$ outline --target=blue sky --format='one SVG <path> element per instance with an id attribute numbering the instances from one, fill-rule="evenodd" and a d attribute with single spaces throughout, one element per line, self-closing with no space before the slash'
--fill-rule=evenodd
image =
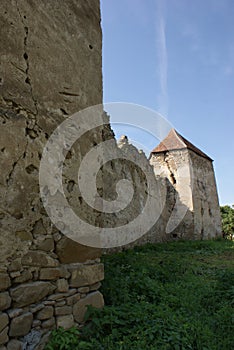
<path id="1" fill-rule="evenodd" d="M 221 204 L 234 204 L 234 167 L 233 163 L 234 143 L 234 0 L 101 0 L 103 40 L 103 68 L 104 102 L 130 102 L 145 106 L 159 112 L 186 138 L 204 151 L 214 160 L 219 196 Z M 121 134 L 132 134 L 130 129 L 113 126 L 117 137 Z M 146 136 L 142 141 L 148 148 L 152 146 Z M 137 139 L 136 130 L 131 138 Z"/>

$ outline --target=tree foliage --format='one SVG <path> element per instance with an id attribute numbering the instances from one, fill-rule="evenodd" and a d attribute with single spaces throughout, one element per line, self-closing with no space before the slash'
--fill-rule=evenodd
<path id="1" fill-rule="evenodd" d="M 234 233 L 234 206 L 233 204 L 231 208 L 229 205 L 225 205 L 220 207 L 221 212 L 222 224 L 222 228 L 223 232 L 227 235 L 233 235 Z"/>

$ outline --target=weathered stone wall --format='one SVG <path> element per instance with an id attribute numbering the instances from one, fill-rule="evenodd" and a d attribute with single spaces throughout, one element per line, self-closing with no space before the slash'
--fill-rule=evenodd
<path id="1" fill-rule="evenodd" d="M 8 267 L 8 270 L 1 269 L 0 276 L 0 344 L 8 343 L 7 349 L 24 349 L 30 347 L 34 349 L 43 349 L 46 341 L 48 340 L 49 330 L 57 327 L 70 328 L 75 325 L 79 325 L 83 323 L 86 310 L 86 305 L 91 304 L 96 307 L 103 307 L 104 303 L 102 295 L 98 290 L 100 286 L 100 282 L 104 277 L 104 268 L 99 259 L 82 264 L 80 263 L 61 265 L 58 260 L 38 251 L 27 253 L 23 258 L 22 261 L 16 260 Z"/>
<path id="2" fill-rule="evenodd" d="M 194 239 L 194 228 L 193 201 L 191 189 L 191 166 L 188 151 L 184 150 L 162 154 L 152 155 L 149 161 L 143 152 L 137 150 L 137 148 L 127 142 L 127 138 L 123 138 L 118 143 L 119 151 L 119 158 L 127 157 L 132 154 L 144 172 L 139 171 L 139 167 L 135 164 L 132 164 L 125 161 L 123 163 L 118 160 L 110 166 L 109 173 L 104 173 L 104 189 L 107 185 L 106 196 L 110 195 L 112 186 L 116 184 L 117 179 L 124 177 L 130 180 L 134 187 L 134 192 L 135 196 L 126 211 L 115 214 L 110 221 L 112 225 L 124 224 L 123 233 L 126 234 L 125 227 L 143 210 L 147 196 L 153 196 L 155 199 L 153 210 L 148 212 L 144 219 L 153 222 L 155 217 L 155 223 L 139 238 L 134 240 L 125 246 L 104 250 L 104 252 L 112 252 L 130 248 L 136 245 L 141 245 L 147 243 L 167 242 L 176 239 Z M 146 174 L 148 175 L 154 191 L 148 192 Z M 113 177 L 113 164 L 115 164 L 115 174 Z M 136 227 L 136 230 L 140 231 L 142 227 Z M 105 216 L 102 224 L 105 224 Z M 116 181 L 112 181 L 114 177 Z"/>
<path id="3" fill-rule="evenodd" d="M 167 184 L 169 198 L 167 200 L 166 205 L 169 211 L 167 211 L 167 217 L 165 217 L 165 238 L 168 240 L 179 238 L 188 239 L 193 239 L 194 222 L 193 215 L 193 209 L 191 185 L 192 179 L 189 154 L 187 149 L 170 151 L 164 153 L 152 154 L 150 159 L 150 163 L 153 167 L 154 171 L 156 177 L 160 177 L 165 184 Z"/>
<path id="4" fill-rule="evenodd" d="M 162 220 L 157 221 L 157 229 L 144 231 L 144 221 L 152 222 L 156 221 L 157 214 L 162 213 L 165 205 L 166 197 L 166 191 L 161 179 L 156 179 L 152 167 L 143 151 L 139 151 L 136 147 L 129 143 L 126 136 L 119 140 L 116 146 L 118 153 L 118 159 L 115 159 L 104 167 L 102 172 L 103 180 L 103 193 L 104 197 L 110 200 L 116 199 L 116 185 L 119 180 L 126 179 L 130 182 L 134 193 L 132 199 L 126 207 L 122 210 L 113 214 L 102 214 L 102 223 L 103 227 L 116 227 L 123 226 L 122 235 L 126 238 L 126 242 L 130 239 L 131 243 L 124 244 L 125 249 L 137 244 L 143 244 L 151 241 L 160 242 L 164 240 L 164 224 Z M 129 224 L 143 212 L 147 201 L 148 197 L 152 197 L 155 199 L 154 203 L 154 207 L 147 211 L 139 225 L 133 227 L 129 230 Z M 117 251 L 123 248 L 122 246 L 111 249 L 107 251 Z M 137 238 L 138 231 L 144 234 L 139 238 Z M 149 182 L 151 190 L 149 192 Z"/>
<path id="5" fill-rule="evenodd" d="M 140 165 L 144 172 L 137 171 L 138 167 L 129 163 L 123 165 L 118 159 L 114 168 L 110 168 L 109 174 L 104 172 L 107 188 L 106 195 L 110 197 L 111 183 L 113 187 L 113 169 L 115 169 L 115 179 L 123 177 L 128 179 L 134 184 L 134 190 L 137 194 L 135 198 L 130 204 L 126 211 L 118 213 L 110 220 L 112 225 L 122 223 L 126 225 L 140 213 L 145 204 L 148 195 L 147 188 L 147 183 L 145 174 L 150 174 L 150 178 L 153 184 L 154 191 L 150 194 L 156 197 L 154 211 L 147 214 L 146 219 L 150 221 L 152 215 L 156 215 L 160 213 L 159 217 L 148 231 L 138 239 L 134 240 L 125 246 L 104 250 L 104 252 L 114 252 L 130 248 L 136 245 L 141 245 L 147 243 L 167 242 L 172 240 L 185 239 L 191 240 L 198 239 L 210 239 L 221 235 L 221 223 L 218 198 L 212 161 L 199 155 L 188 149 L 183 149 L 151 154 L 150 160 L 147 159 L 143 152 L 139 152 L 133 145 L 129 144 L 126 137 L 121 139 L 118 145 L 120 149 L 120 158 L 128 157 L 129 154 L 133 155 Z M 105 225 L 105 216 L 103 222 Z"/>
<path id="6" fill-rule="evenodd" d="M 50 134 L 67 116 L 89 106 L 102 103 L 101 41 L 100 16 L 98 1 L 53 1 L 40 2 L 36 1 L 9 1 L 2 1 L 0 42 L 2 54 L 0 73 L 1 83 L 0 95 L 1 99 L 1 117 L 0 144 L 1 170 L 0 187 L 1 207 L 0 211 L 1 223 L 1 258 L 3 262 L 14 255 L 14 251 L 22 252 L 27 251 L 31 241 L 43 232 L 50 236 L 54 233 L 49 220 L 42 207 L 40 201 L 38 179 L 38 170 L 43 148 Z M 78 167 L 82 156 L 94 143 L 103 138 L 101 130 L 94 130 L 77 145 L 78 152 L 73 149 L 70 153 L 70 162 Z M 73 179 L 67 178 L 63 179 L 70 194 Z M 68 163 L 70 174 L 77 169 L 71 168 Z"/>
<path id="7" fill-rule="evenodd" d="M 33 0 L 2 0 L 0 17 L 1 23 L 0 42 L 2 53 L 0 72 L 0 160 L 1 166 L 0 183 L 0 345 L 4 349 L 19 349 L 33 342 L 35 348 L 42 348 L 50 330 L 59 326 L 68 328 L 75 324 L 80 325 L 83 321 L 86 304 L 103 307 L 103 298 L 98 289 L 104 276 L 103 266 L 100 262 L 101 249 L 88 247 L 75 242 L 63 235 L 51 222 L 42 204 L 39 192 L 39 167 L 43 149 L 49 137 L 56 127 L 70 115 L 87 107 L 102 103 L 102 93 L 100 9 L 98 0 L 39 1 Z M 128 230 L 128 224 L 141 214 L 149 195 L 156 200 L 143 220 L 151 221 L 161 212 L 160 216 L 151 229 L 126 247 L 149 242 L 167 241 L 176 238 L 204 238 L 213 236 L 212 223 L 219 226 L 218 201 L 216 193 L 212 193 L 215 184 L 214 175 L 210 173 L 212 164 L 203 164 L 201 160 L 185 151 L 181 151 L 151 158 L 151 166 L 145 155 L 123 139 L 113 147 L 117 157 L 101 167 L 96 180 L 97 191 L 103 198 L 110 201 L 116 199 L 116 185 L 120 179 L 128 179 L 133 185 L 133 198 L 127 207 L 115 213 L 107 213 L 90 208 L 84 200 L 78 185 L 77 174 L 83 156 L 101 142 L 115 138 L 104 113 L 103 120 L 106 125 L 92 129 L 80 138 L 66 155 L 63 172 L 63 187 L 67 200 L 77 214 L 90 224 L 106 228 L 121 227 L 125 237 L 134 240 L 138 231 L 142 231 L 143 222 L 134 230 Z M 191 193 L 191 171 L 194 167 L 195 184 Z M 147 186 L 147 175 L 154 189 L 149 194 Z M 185 164 L 189 164 L 185 179 L 181 174 Z M 201 185 L 200 178 L 205 168 L 207 175 Z M 185 218 L 180 222 L 182 211 Z M 202 213 L 195 217 L 194 211 Z M 130 154 L 132 161 L 127 160 Z"/>
<path id="8" fill-rule="evenodd" d="M 219 204 L 212 161 L 207 158 L 203 157 L 188 149 L 174 150 L 151 155 L 150 162 L 154 168 L 155 175 L 160 177 L 167 181 L 169 185 L 170 191 L 174 192 L 174 200 L 167 200 L 167 204 L 171 209 L 170 216 L 167 217 L 167 225 L 165 231 L 165 237 L 170 240 L 174 238 L 193 239 L 205 239 L 217 237 L 221 234 L 221 225 Z"/>
<path id="9" fill-rule="evenodd" d="M 202 157 L 191 151 L 189 151 L 193 173 L 193 201 L 194 223 L 194 239 L 209 239 L 215 237 L 220 236 L 221 232 L 221 224 L 219 202 L 218 198 L 215 178 L 214 174 L 214 170 L 212 162 Z"/>
<path id="10" fill-rule="evenodd" d="M 102 103 L 102 76 L 101 57 L 102 37 L 101 33 L 99 1 L 70 0 L 66 1 L 52 0 L 47 1 L 25 0 L 2 0 L 1 5 L 0 21 L 1 25 L 0 38 L 1 55 L 0 78 L 0 161 L 1 167 L 0 182 L 0 346 L 9 342 L 8 349 L 21 349 L 16 340 L 25 336 L 24 345 L 29 344 L 33 335 L 38 339 L 47 334 L 49 330 L 57 326 L 69 327 L 82 322 L 86 303 L 103 306 L 103 298 L 97 290 L 103 277 L 103 265 L 99 262 L 100 250 L 83 246 L 65 237 L 53 226 L 42 205 L 39 193 L 38 171 L 43 149 L 52 131 L 69 115 L 86 107 Z M 103 139 L 104 128 L 98 128 L 89 133 L 73 147 L 67 156 L 65 170 L 63 178 L 66 195 L 78 211 L 87 215 L 91 223 L 99 220 L 82 205 L 75 189 L 77 172 L 82 156 L 95 144 Z M 111 133 L 107 127 L 106 134 Z"/>

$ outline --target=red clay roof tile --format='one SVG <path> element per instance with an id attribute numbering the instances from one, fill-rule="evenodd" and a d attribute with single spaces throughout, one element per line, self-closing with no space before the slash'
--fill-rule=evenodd
<path id="1" fill-rule="evenodd" d="M 171 129 L 169 133 L 163 141 L 155 148 L 151 151 L 151 155 L 153 153 L 160 153 L 168 151 L 183 149 L 189 149 L 201 156 L 211 161 L 213 161 L 210 157 L 203 152 L 191 143 L 178 133 L 175 129 Z"/>

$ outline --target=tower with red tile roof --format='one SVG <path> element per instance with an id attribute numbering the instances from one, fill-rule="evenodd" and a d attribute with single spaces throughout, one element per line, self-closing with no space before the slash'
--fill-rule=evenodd
<path id="1" fill-rule="evenodd" d="M 213 164 L 213 160 L 207 155 L 179 134 L 175 129 L 171 129 L 169 133 L 166 137 L 157 147 L 153 149 L 150 155 L 150 162 L 154 169 L 154 172 L 157 178 L 162 178 L 167 189 L 168 193 L 167 205 L 171 208 L 169 217 L 166 226 L 166 235 L 168 239 L 174 238 L 195 239 L 206 239 L 215 237 L 221 235 L 221 222 L 219 204 Z"/>

